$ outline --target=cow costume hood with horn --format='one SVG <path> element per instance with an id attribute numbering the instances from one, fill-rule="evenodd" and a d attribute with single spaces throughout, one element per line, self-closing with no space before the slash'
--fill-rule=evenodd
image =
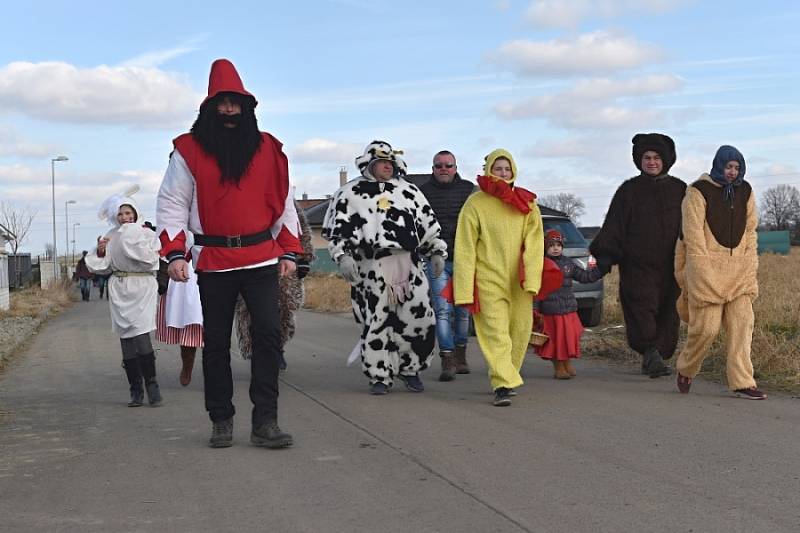
<path id="1" fill-rule="evenodd" d="M 219 59 L 211 65 L 208 94 L 190 131 L 173 140 L 174 149 L 158 195 L 157 216 L 159 236 L 163 245 L 162 254 L 170 263 L 170 277 L 176 281 L 186 281 L 185 269 L 186 239 L 189 232 L 195 237 L 191 255 L 198 274 L 204 333 L 203 362 L 205 405 L 213 424 L 210 447 L 226 447 L 232 445 L 234 406 L 232 402 L 233 384 L 230 362 L 230 339 L 236 299 L 241 294 L 251 314 L 252 355 L 250 397 L 253 404 L 251 442 L 256 445 L 277 448 L 291 445 L 292 437 L 282 432 L 277 424 L 278 370 L 280 355 L 279 276 L 294 272 L 295 255 L 303 252 L 299 237 L 301 231 L 288 176 L 288 161 L 280 142 L 270 134 L 259 131 L 254 110 L 258 101 L 245 88 L 233 64 L 226 59 Z"/>

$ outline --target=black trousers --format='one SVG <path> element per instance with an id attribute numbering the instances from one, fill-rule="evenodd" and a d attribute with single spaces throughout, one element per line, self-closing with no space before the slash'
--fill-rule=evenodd
<path id="1" fill-rule="evenodd" d="M 212 421 L 220 421 L 231 417 L 236 413 L 232 402 L 233 390 L 230 349 L 235 305 L 238 295 L 242 295 L 251 317 L 252 352 L 251 363 L 250 398 L 253 404 L 252 423 L 256 426 L 277 418 L 277 410 L 280 339 L 279 287 L 277 265 L 224 272 L 198 272 L 198 282 L 203 314 L 204 344 L 202 361 L 205 393 L 205 406 Z"/>

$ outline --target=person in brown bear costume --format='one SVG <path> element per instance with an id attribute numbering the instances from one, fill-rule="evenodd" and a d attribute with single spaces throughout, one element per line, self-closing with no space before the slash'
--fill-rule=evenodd
<path id="1" fill-rule="evenodd" d="M 613 264 L 618 265 L 620 278 L 619 296 L 624 318 L 628 343 L 631 348 L 643 356 L 642 373 L 654 378 L 670 374 L 670 370 L 664 361 L 672 356 L 676 348 L 680 321 L 677 313 L 676 302 L 680 292 L 674 276 L 674 255 L 681 224 L 681 203 L 686 190 L 686 183 L 667 174 L 677 159 L 674 141 L 666 135 L 655 133 L 634 135 L 633 140 L 633 160 L 641 174 L 625 181 L 617 190 L 611 202 L 602 228 L 591 244 L 590 250 L 597 260 L 599 270 L 604 274 L 609 272 Z"/>

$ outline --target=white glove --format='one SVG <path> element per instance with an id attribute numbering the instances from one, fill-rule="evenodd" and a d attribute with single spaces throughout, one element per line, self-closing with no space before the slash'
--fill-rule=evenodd
<path id="1" fill-rule="evenodd" d="M 434 278 L 439 278 L 442 274 L 444 270 L 445 266 L 445 261 L 442 255 L 438 254 L 434 254 L 430 259 L 431 264 L 432 268 L 432 273 Z"/>
<path id="2" fill-rule="evenodd" d="M 346 280 L 351 283 L 358 283 L 360 279 L 356 262 L 350 255 L 344 255 L 339 258 L 338 264 L 341 275 Z"/>

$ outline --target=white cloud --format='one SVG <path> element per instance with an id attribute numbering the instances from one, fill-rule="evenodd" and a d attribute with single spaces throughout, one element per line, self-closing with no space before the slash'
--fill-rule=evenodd
<path id="1" fill-rule="evenodd" d="M 664 13 L 685 4 L 686 0 L 533 0 L 525 12 L 526 21 L 538 28 L 575 28 L 585 19 L 602 17 L 603 18 L 611 18 L 627 14 L 640 14 Z"/>
<path id="2" fill-rule="evenodd" d="M 577 83 L 572 89 L 556 94 L 534 97 L 515 103 L 503 103 L 496 106 L 495 111 L 499 116 L 509 119 L 543 118 L 555 125 L 569 129 L 592 128 L 614 128 L 643 127 L 647 125 L 664 121 L 664 112 L 651 107 L 635 106 L 626 106 L 620 101 L 631 98 L 638 98 L 672 92 L 682 87 L 682 80 L 672 75 L 654 75 L 626 80 L 614 80 L 605 78 L 584 80 Z"/>
<path id="3" fill-rule="evenodd" d="M 58 152 L 60 150 L 54 145 L 33 143 L 22 138 L 18 135 L 9 126 L 0 125 L 0 157 L 10 157 L 41 158 L 49 156 Z"/>
<path id="4" fill-rule="evenodd" d="M 556 76 L 567 77 L 583 75 L 609 73 L 642 66 L 650 62 L 660 61 L 663 54 L 659 49 L 652 45 L 637 42 L 635 39 L 621 35 L 602 31 L 579 35 L 575 38 L 561 39 L 539 42 L 527 40 L 516 40 L 505 43 L 496 51 L 487 54 L 486 59 L 491 63 L 511 70 L 521 76 L 534 77 Z"/>
<path id="5" fill-rule="evenodd" d="M 12 112 L 19 112 L 32 117 L 62 122 L 86 124 L 109 124 L 154 127 L 173 127 L 186 124 L 202 99 L 189 85 L 187 80 L 177 75 L 154 68 L 97 66 L 92 68 L 82 68 L 63 62 L 13 62 L 0 69 L 0 109 Z"/>
<path id="6" fill-rule="evenodd" d="M 290 162 L 299 164 L 309 163 L 332 164 L 340 165 L 349 163 L 358 155 L 362 152 L 363 148 L 353 143 L 342 143 L 320 138 L 312 138 L 305 141 L 290 151 Z"/>

